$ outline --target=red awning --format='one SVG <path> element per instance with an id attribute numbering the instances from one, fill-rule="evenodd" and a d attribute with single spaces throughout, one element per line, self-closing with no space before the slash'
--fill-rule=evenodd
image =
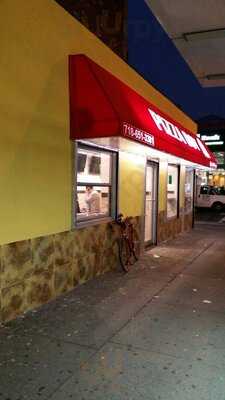
<path id="1" fill-rule="evenodd" d="M 176 121 L 163 112 L 127 85 L 84 55 L 71 55 L 69 58 L 69 78 L 70 100 L 70 135 L 71 139 L 85 139 L 117 136 L 128 138 L 161 151 L 168 153 L 195 163 L 210 167 L 216 167 L 216 162 L 214 156 L 199 138 Z"/>

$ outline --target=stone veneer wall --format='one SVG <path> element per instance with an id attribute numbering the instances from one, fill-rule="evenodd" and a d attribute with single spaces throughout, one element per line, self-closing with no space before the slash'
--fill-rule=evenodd
<path id="1" fill-rule="evenodd" d="M 192 212 L 188 214 L 186 214 L 184 215 L 183 224 L 183 229 L 184 231 L 188 231 L 192 229 L 193 227 L 193 214 Z"/>
<path id="2" fill-rule="evenodd" d="M 118 267 L 118 254 L 117 241 L 119 234 L 119 227 L 114 223 L 103 223 L 91 227 L 69 231 L 47 236 L 12 243 L 0 246 L 0 321 L 4 322 L 12 319 L 24 312 L 39 306 L 49 301 L 59 295 L 69 291 L 79 284 L 81 284 L 96 276 Z M 140 218 L 136 216 L 133 220 L 135 229 L 140 238 Z"/>
<path id="3" fill-rule="evenodd" d="M 180 211 L 180 217 L 178 218 L 173 218 L 168 220 L 165 211 L 161 211 L 158 215 L 158 222 L 157 241 L 160 242 L 170 239 L 175 238 L 179 233 L 190 230 L 192 229 L 193 215 L 192 213 L 188 214 L 184 214 L 182 208 Z"/>

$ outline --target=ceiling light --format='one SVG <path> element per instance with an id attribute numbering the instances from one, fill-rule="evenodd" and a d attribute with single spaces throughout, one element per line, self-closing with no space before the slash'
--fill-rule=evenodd
<path id="1" fill-rule="evenodd" d="M 184 40 L 188 41 L 192 41 L 210 39 L 225 38 L 225 28 L 218 28 L 220 29 L 207 30 L 203 31 L 199 31 L 183 33 L 183 36 Z"/>

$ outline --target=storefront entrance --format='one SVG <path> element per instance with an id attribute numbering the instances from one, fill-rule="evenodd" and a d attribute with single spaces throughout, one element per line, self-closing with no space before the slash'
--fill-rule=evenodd
<path id="1" fill-rule="evenodd" d="M 144 240 L 146 246 L 157 243 L 156 242 L 157 217 L 158 190 L 157 192 L 158 184 L 158 166 L 156 163 L 148 162 L 146 168 L 146 172 L 145 195 L 145 227 Z"/>

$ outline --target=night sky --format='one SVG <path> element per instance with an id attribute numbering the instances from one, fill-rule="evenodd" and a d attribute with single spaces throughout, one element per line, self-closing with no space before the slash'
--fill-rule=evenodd
<path id="1" fill-rule="evenodd" d="M 130 65 L 141 75 L 191 117 L 196 120 L 208 115 L 214 115 L 225 118 L 225 87 L 218 88 L 202 88 L 189 67 L 149 9 L 144 0 L 129 0 L 128 9 L 128 60 Z"/>

